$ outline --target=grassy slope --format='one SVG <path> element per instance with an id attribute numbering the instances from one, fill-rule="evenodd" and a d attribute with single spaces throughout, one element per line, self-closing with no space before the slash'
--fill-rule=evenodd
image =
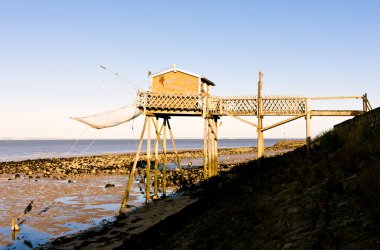
<path id="1" fill-rule="evenodd" d="M 380 124 L 375 124 L 370 128 L 355 126 L 355 129 L 338 129 L 331 131 L 316 139 L 313 145 L 313 155 L 308 159 L 304 147 L 281 156 L 265 159 L 260 167 L 254 162 L 241 166 L 208 181 L 192 194 L 201 197 L 200 201 L 188 207 L 145 232 L 124 243 L 125 248 L 185 249 L 380 249 Z"/>

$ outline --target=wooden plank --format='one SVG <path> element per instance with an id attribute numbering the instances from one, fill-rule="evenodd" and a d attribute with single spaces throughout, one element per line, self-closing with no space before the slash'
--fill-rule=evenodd
<path id="1" fill-rule="evenodd" d="M 311 116 L 355 116 L 360 115 L 364 113 L 364 111 L 360 110 L 313 110 L 309 112 L 311 112 Z"/>
<path id="2" fill-rule="evenodd" d="M 361 96 L 334 96 L 326 97 L 318 96 L 316 97 L 309 97 L 306 99 L 315 100 L 331 100 L 348 99 L 360 99 L 363 97 Z"/>

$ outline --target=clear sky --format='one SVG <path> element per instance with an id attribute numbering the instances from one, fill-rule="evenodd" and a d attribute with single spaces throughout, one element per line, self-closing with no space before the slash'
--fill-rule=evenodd
<path id="1" fill-rule="evenodd" d="M 181 68 L 207 77 L 216 83 L 213 94 L 223 96 L 256 94 L 257 72 L 261 69 L 264 73 L 264 94 L 271 95 L 275 94 L 312 96 L 361 95 L 367 92 L 373 107 L 378 107 L 380 103 L 380 1 L 216 1 L 96 1 L 0 0 L 0 138 L 135 138 L 141 127 L 141 116 L 134 124 L 134 133 L 129 124 L 101 131 L 89 128 L 67 117 L 87 115 L 116 108 L 133 102 L 135 91 L 131 86 L 98 67 L 104 65 L 137 83 L 143 88 L 148 89 L 147 71 L 157 72 L 175 63 Z M 200 118 L 175 118 L 172 122 L 176 137 L 202 137 L 202 122 Z M 256 137 L 254 128 L 229 118 L 222 118 L 221 137 Z M 299 120 L 266 132 L 264 137 L 305 137 L 305 119 Z M 312 131 L 314 136 L 346 118 L 314 118 L 312 120 Z M 345 102 L 329 102 L 324 106 L 332 109 L 347 108 L 361 109 L 360 101 Z M 264 118 L 266 126 L 277 119 Z"/>

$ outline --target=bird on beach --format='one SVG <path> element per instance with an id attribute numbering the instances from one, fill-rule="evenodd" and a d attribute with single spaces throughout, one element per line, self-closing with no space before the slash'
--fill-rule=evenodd
<path id="1" fill-rule="evenodd" d="M 33 206 L 33 202 L 35 201 L 32 200 L 25 209 L 24 211 L 24 215 L 25 214 L 31 211 Z"/>

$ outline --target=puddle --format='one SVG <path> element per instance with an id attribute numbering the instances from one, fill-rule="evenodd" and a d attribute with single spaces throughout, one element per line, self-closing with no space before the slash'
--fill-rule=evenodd
<path id="1" fill-rule="evenodd" d="M 22 174 L 21 178 L 14 180 L 7 180 L 15 176 L 2 174 L 0 180 L 0 188 L 1 192 L 0 205 L 0 249 L 28 249 L 48 242 L 52 239 L 69 234 L 75 233 L 107 222 L 115 220 L 115 216 L 119 209 L 127 181 L 126 175 L 91 176 L 76 178 L 71 182 L 59 180 L 43 179 L 26 179 Z M 144 204 L 145 198 L 140 189 L 145 190 L 145 185 L 135 180 L 133 186 L 128 203 L 133 209 Z M 34 199 L 32 211 L 20 217 L 20 221 L 25 221 L 20 225 L 21 229 L 16 236 L 12 237 L 11 226 L 11 220 L 16 218 L 23 212 L 25 208 Z M 104 188 L 107 183 L 115 184 L 115 187 L 109 188 Z"/>

